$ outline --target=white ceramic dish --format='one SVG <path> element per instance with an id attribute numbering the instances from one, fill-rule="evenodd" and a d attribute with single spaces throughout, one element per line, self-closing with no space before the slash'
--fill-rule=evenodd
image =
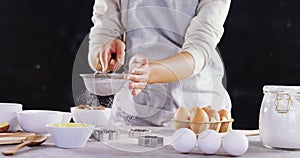
<path id="1" fill-rule="evenodd" d="M 108 124 L 111 113 L 111 109 L 109 108 L 105 108 L 105 110 L 95 110 L 79 109 L 76 107 L 71 107 L 71 113 L 73 118 L 76 123 L 82 123 L 94 125 L 97 127 L 106 125 Z"/>
<path id="2" fill-rule="evenodd" d="M 9 127 L 8 131 L 13 132 L 14 132 L 20 129 L 20 128 L 17 117 L 17 112 L 21 112 L 22 110 L 22 104 L 14 103 L 0 103 L 0 122 L 8 122 L 10 125 L 10 129 Z"/>
<path id="3" fill-rule="evenodd" d="M 60 124 L 50 124 L 46 125 L 48 129 L 52 139 L 57 147 L 64 148 L 80 148 L 85 146 L 95 127 L 94 125 L 75 123 L 64 123 Z"/>
<path id="4" fill-rule="evenodd" d="M 56 111 L 44 110 L 25 110 L 21 112 L 19 112 L 17 113 L 17 117 L 20 125 L 23 130 L 29 132 L 38 133 L 42 134 L 43 133 L 48 133 L 48 131 L 46 125 L 52 123 L 56 123 L 69 122 L 71 118 L 71 117 L 70 113 Z"/>

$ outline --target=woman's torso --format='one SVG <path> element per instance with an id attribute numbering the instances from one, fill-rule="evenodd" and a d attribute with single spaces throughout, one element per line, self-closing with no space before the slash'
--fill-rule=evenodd
<path id="1" fill-rule="evenodd" d="M 115 119 L 120 120 L 124 116 L 127 123 L 137 125 L 166 125 L 173 116 L 175 111 L 178 106 L 186 106 L 190 108 L 194 106 L 204 106 L 209 104 L 213 106 L 217 109 L 224 108 L 230 110 L 231 104 L 227 93 L 222 84 L 224 71 L 223 64 L 217 52 L 212 52 L 211 59 L 201 73 L 187 79 L 176 82 L 159 84 L 148 85 L 141 94 L 131 99 L 125 100 L 129 96 L 126 91 L 119 93 L 115 96 L 114 108 L 116 115 Z M 179 52 L 184 42 L 185 33 L 191 20 L 197 13 L 197 8 L 200 0 L 190 0 L 186 1 L 182 0 L 127 0 L 122 2 L 122 22 L 126 32 L 126 63 L 128 64 L 131 57 L 136 54 L 141 53 L 151 60 L 157 60 L 165 58 L 175 54 Z M 129 119 L 132 115 L 136 115 L 135 119 Z M 134 113 L 127 108 L 134 108 Z"/>

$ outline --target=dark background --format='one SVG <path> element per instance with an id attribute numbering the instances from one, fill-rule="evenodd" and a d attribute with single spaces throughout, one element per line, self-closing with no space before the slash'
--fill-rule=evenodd
<path id="1" fill-rule="evenodd" d="M 42 1 L 34 0 L 19 1 L 1 0 L 0 5 L 0 49 L 1 53 L 0 62 L 0 102 L 18 102 L 23 104 L 23 109 L 45 109 L 69 111 L 69 107 L 74 106 L 74 102 L 72 94 L 72 69 L 77 51 L 82 41 L 89 32 L 92 25 L 91 20 L 93 0 L 46 0 Z M 232 99 L 233 105 L 232 114 L 235 119 L 234 128 L 258 128 L 258 121 L 260 104 L 263 96 L 262 89 L 264 84 L 299 85 L 300 79 L 300 56 L 299 52 L 300 44 L 300 30 L 299 11 L 300 1 L 294 0 L 287 1 L 283 0 L 233 0 L 225 26 L 225 33 L 219 45 L 226 69 L 227 83 L 227 88 Z"/>

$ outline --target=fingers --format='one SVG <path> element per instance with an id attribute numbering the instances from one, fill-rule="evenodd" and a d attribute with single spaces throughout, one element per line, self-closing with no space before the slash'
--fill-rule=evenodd
<path id="1" fill-rule="evenodd" d="M 128 87 L 130 89 L 143 89 L 147 86 L 146 85 L 145 83 L 137 82 L 129 82 Z"/>
<path id="2" fill-rule="evenodd" d="M 150 70 L 149 69 L 149 63 L 148 58 L 140 54 L 134 56 L 130 59 L 129 66 L 129 70 L 130 74 L 125 75 L 125 79 L 131 80 L 130 81 L 128 85 L 129 89 L 132 91 L 132 95 L 135 96 L 139 94 L 146 86 L 149 79 Z"/>
<path id="3" fill-rule="evenodd" d="M 141 55 L 136 55 L 132 57 L 130 61 L 130 65 L 135 64 L 136 65 L 140 65 L 138 66 L 144 65 L 148 63 L 148 60 L 145 56 Z"/>
<path id="4" fill-rule="evenodd" d="M 132 95 L 135 96 L 139 94 L 142 90 L 143 89 L 133 89 L 132 91 Z"/>
<path id="5" fill-rule="evenodd" d="M 117 47 L 116 51 L 117 55 L 116 58 L 117 56 L 117 61 L 122 65 L 124 65 L 125 53 L 125 45 L 122 41 L 118 40 L 117 43 Z"/>
<path id="6" fill-rule="evenodd" d="M 122 65 L 117 62 L 116 60 L 112 59 L 109 61 L 109 64 L 106 72 L 112 72 L 110 71 L 114 72 L 120 69 Z"/>
<path id="7" fill-rule="evenodd" d="M 101 54 L 100 52 L 100 62 L 102 66 L 102 72 L 107 72 L 107 71 L 111 57 L 112 51 L 113 50 L 115 49 L 111 46 L 108 46 L 108 47 L 104 49 L 104 52 L 103 50 Z"/>
<path id="8" fill-rule="evenodd" d="M 101 59 L 97 58 L 96 70 L 98 71 L 102 71 L 102 67 L 100 61 L 100 60 Z"/>
<path id="9" fill-rule="evenodd" d="M 114 64 L 113 72 L 117 71 L 122 67 L 122 63 L 121 65 L 118 61 L 115 66 Z"/>
<path id="10" fill-rule="evenodd" d="M 147 82 L 148 80 L 148 75 L 146 74 L 142 75 L 130 75 L 126 78 L 134 82 Z"/>
<path id="11" fill-rule="evenodd" d="M 113 40 L 103 45 L 103 46 L 99 54 L 97 54 L 97 58 L 99 59 L 101 67 L 102 72 L 105 72 L 120 69 L 120 65 L 124 65 L 125 51 L 125 45 L 121 40 L 117 39 L 115 40 Z M 112 58 L 113 58 L 113 64 L 111 64 Z M 116 64 L 117 61 L 120 64 Z M 111 56 L 115 55 L 115 57 L 113 57 Z M 119 65 L 116 67 L 115 66 L 115 65 Z"/>
<path id="12" fill-rule="evenodd" d="M 146 86 L 148 81 L 149 76 L 148 73 L 143 74 L 140 72 L 144 72 L 144 70 L 138 70 L 139 72 L 136 71 L 135 70 L 136 74 L 127 74 L 125 77 L 125 79 L 131 80 L 130 81 L 128 84 L 128 88 L 132 91 L 132 95 L 135 96 L 141 92 Z M 137 73 L 139 73 L 142 75 L 137 75 Z"/>
<path id="13" fill-rule="evenodd" d="M 133 56 L 130 61 L 129 64 L 129 70 L 131 73 L 134 69 L 143 67 L 144 65 L 148 65 L 148 63 L 149 63 L 147 58 L 144 56 L 140 54 Z"/>
<path id="14" fill-rule="evenodd" d="M 122 65 L 114 59 L 111 59 L 107 70 L 110 71 L 114 72 L 118 70 L 122 67 Z"/>
<path id="15" fill-rule="evenodd" d="M 138 82 L 129 82 L 128 87 L 131 91 L 132 95 L 135 96 L 139 94 L 146 86 L 147 84 L 146 83 Z"/>
<path id="16" fill-rule="evenodd" d="M 130 73 L 133 74 L 137 75 L 141 75 L 146 73 L 146 70 L 142 68 L 135 68 L 131 70 Z"/>

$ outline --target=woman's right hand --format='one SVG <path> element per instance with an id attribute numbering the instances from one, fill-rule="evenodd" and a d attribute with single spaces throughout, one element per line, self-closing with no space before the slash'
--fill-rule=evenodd
<path id="1" fill-rule="evenodd" d="M 98 71 L 107 72 L 112 71 L 116 71 L 121 67 L 117 65 L 124 65 L 125 49 L 125 45 L 121 40 L 117 39 L 116 39 L 106 43 L 100 47 L 100 51 L 96 54 L 97 60 L 96 70 Z M 116 68 L 116 65 L 118 69 L 114 69 Z"/>

